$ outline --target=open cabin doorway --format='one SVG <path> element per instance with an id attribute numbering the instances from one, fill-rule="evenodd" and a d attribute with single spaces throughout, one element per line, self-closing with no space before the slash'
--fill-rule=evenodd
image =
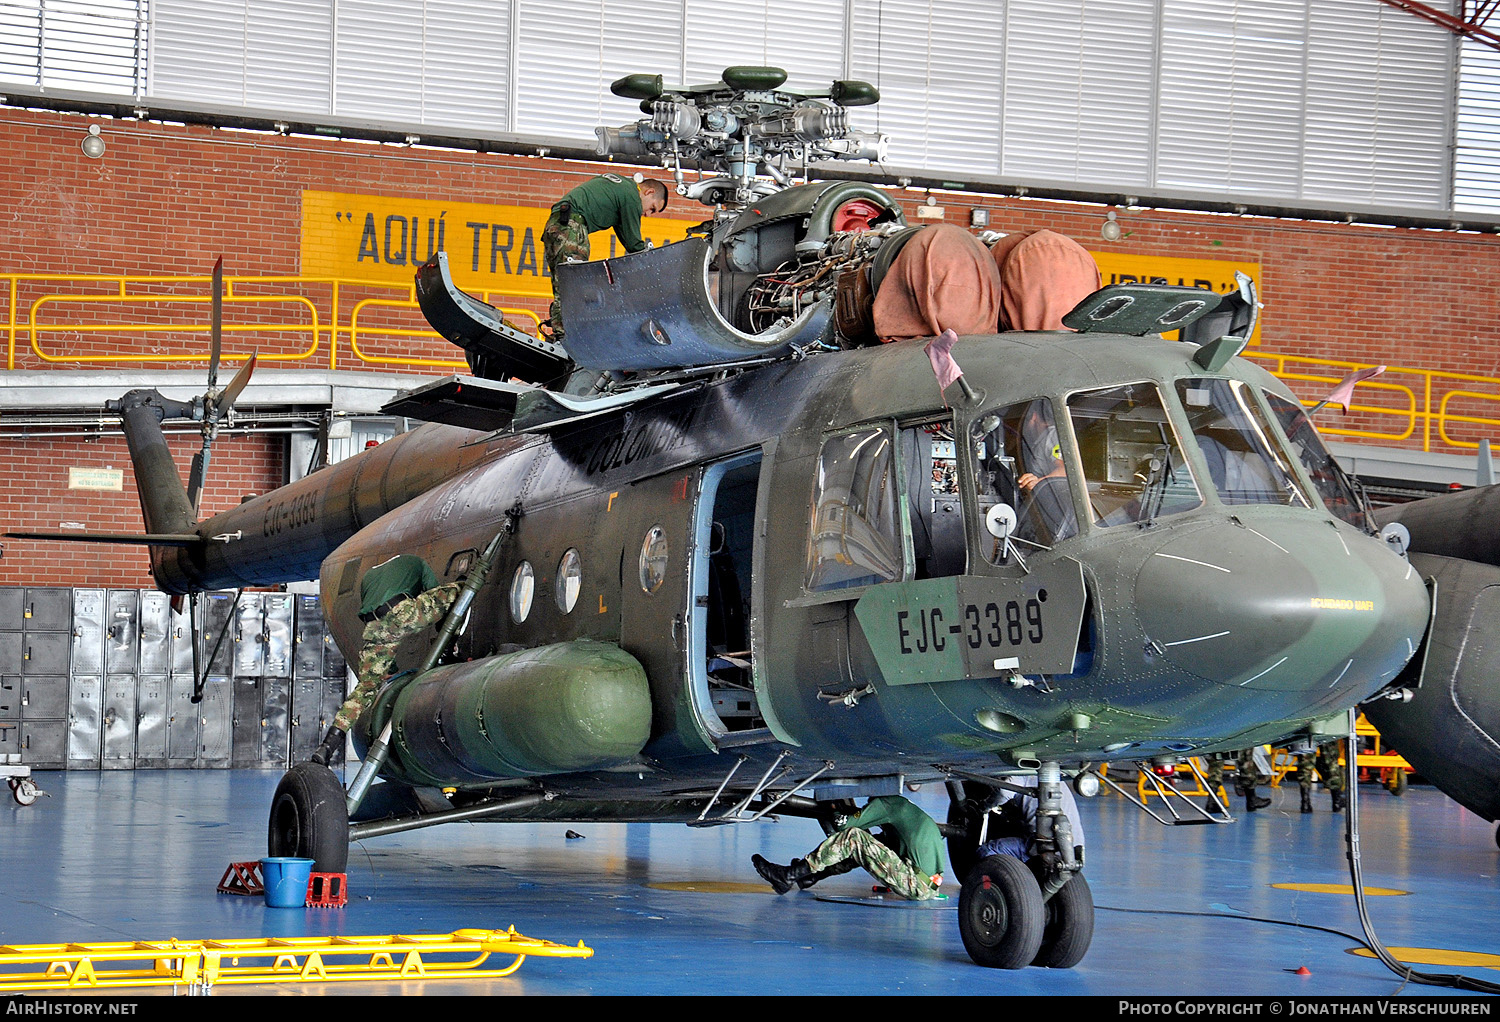
<path id="1" fill-rule="evenodd" d="M 756 506 L 762 458 L 759 449 L 707 466 L 702 477 L 695 527 L 690 612 L 692 627 L 688 663 L 690 690 L 697 715 L 720 746 L 768 737 L 753 683 L 750 616 L 753 552 L 758 533 Z"/>

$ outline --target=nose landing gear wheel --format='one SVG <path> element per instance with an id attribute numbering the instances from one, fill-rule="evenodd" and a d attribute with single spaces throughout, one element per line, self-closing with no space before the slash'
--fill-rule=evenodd
<path id="1" fill-rule="evenodd" d="M 349 823 L 344 790 L 336 775 L 327 767 L 307 762 L 295 766 L 285 774 L 277 788 L 271 808 L 268 833 L 268 852 L 273 857 L 301 857 L 314 859 L 313 872 L 342 873 L 346 871 L 349 839 Z"/>
<path id="2" fill-rule="evenodd" d="M 1070 880 L 1045 903 L 1043 935 L 1041 946 L 1033 962 L 1037 966 L 1056 969 L 1071 968 L 1080 962 L 1090 946 L 1094 928 L 1094 905 L 1089 885 L 1081 873 L 1075 873 Z"/>
<path id="3" fill-rule="evenodd" d="M 1043 940 L 1045 909 L 1037 881 L 1023 863 L 1011 856 L 992 856 L 979 862 L 970 873 L 960 892 L 959 907 L 960 932 L 966 950 L 975 963 L 991 968 L 1022 969 L 1037 959 Z"/>

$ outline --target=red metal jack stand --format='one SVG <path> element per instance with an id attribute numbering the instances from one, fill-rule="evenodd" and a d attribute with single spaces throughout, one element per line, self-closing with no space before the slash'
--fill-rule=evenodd
<path id="1" fill-rule="evenodd" d="M 347 905 L 346 873 L 310 873 L 308 893 L 306 903 L 306 907 L 341 907 Z"/>
<path id="2" fill-rule="evenodd" d="M 218 893 L 241 895 L 264 895 L 264 884 L 259 872 L 259 861 L 230 863 L 217 888 Z"/>

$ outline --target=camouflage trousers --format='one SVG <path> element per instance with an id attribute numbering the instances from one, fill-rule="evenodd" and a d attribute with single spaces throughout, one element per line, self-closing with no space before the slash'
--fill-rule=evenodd
<path id="1" fill-rule="evenodd" d="M 1208 755 L 1204 772 L 1207 790 L 1215 793 L 1223 784 L 1223 768 L 1230 755 L 1234 755 L 1236 775 L 1235 787 L 1238 792 L 1247 787 L 1255 787 L 1256 769 L 1253 758 L 1253 750 L 1247 749 L 1234 754 L 1226 753 L 1216 753 Z M 1248 777 L 1250 784 L 1244 783 Z"/>
<path id="2" fill-rule="evenodd" d="M 1297 758 L 1297 779 L 1302 792 L 1312 792 L 1315 782 L 1315 773 L 1321 776 L 1326 786 L 1330 792 L 1342 791 L 1344 787 L 1344 773 L 1337 760 L 1337 749 L 1339 743 L 1331 742 L 1319 746 L 1316 753 L 1301 754 Z"/>
<path id="3" fill-rule="evenodd" d="M 554 341 L 560 341 L 563 336 L 562 319 L 555 268 L 562 263 L 572 261 L 589 261 L 590 248 L 586 225 L 576 216 L 572 217 L 566 225 L 561 224 L 559 215 L 554 213 L 545 226 L 541 235 L 544 263 L 551 278 L 553 298 L 549 311 Z"/>
<path id="4" fill-rule="evenodd" d="M 441 621 L 458 596 L 458 587 L 455 583 L 434 588 L 400 603 L 385 615 L 370 622 L 365 627 L 355 670 L 357 683 L 335 716 L 334 725 L 347 733 L 364 712 L 368 710 L 381 686 L 395 671 L 395 658 L 398 647 L 407 638 Z"/>
<path id="5" fill-rule="evenodd" d="M 865 830 L 855 827 L 851 827 L 828 838 L 807 856 L 806 862 L 811 872 L 817 873 L 848 860 L 853 860 L 893 892 L 908 900 L 927 900 L 936 896 L 938 891 L 929 878 L 918 873 L 894 851 Z"/>

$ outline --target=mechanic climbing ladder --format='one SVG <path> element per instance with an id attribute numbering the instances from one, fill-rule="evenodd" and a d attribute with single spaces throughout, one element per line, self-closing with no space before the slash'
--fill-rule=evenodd
<path id="1" fill-rule="evenodd" d="M 511 928 L 507 930 L 460 929 L 448 935 L 324 936 L 211 940 L 0 945 L 0 992 L 80 991 L 181 985 L 206 991 L 218 984 L 314 983 L 498 978 L 512 974 L 528 956 L 587 959 L 594 952 L 581 942 L 574 947 L 524 937 Z M 481 968 L 491 955 L 515 955 L 514 960 L 498 967 Z"/>

